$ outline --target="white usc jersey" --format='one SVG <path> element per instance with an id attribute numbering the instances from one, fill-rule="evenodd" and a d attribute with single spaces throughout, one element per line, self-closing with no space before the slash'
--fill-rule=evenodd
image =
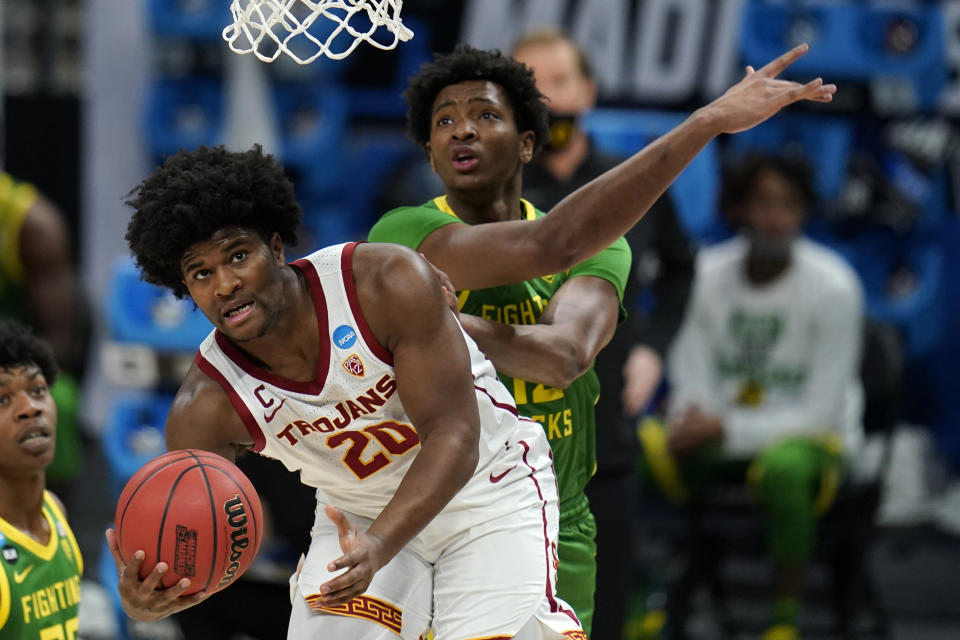
<path id="1" fill-rule="evenodd" d="M 290 470 L 299 471 L 303 482 L 318 489 L 318 501 L 373 520 L 391 498 L 419 450 L 419 438 L 399 399 L 391 355 L 374 337 L 359 308 L 352 271 L 354 243 L 325 248 L 291 264 L 306 276 L 313 297 L 321 336 L 319 361 L 314 381 L 296 382 L 273 375 L 252 364 L 227 338 L 215 330 L 202 343 L 195 358 L 199 368 L 224 388 L 253 438 L 256 452 L 279 460 Z M 508 495 L 536 501 L 536 493 L 512 485 L 536 472 L 525 453 L 530 446 L 542 447 L 543 433 L 538 424 L 518 418 L 512 398 L 499 381 L 491 363 L 478 349 L 472 339 L 463 334 L 470 355 L 481 425 L 479 460 L 475 474 L 432 525 L 464 527 L 516 509 L 518 499 L 503 499 Z M 532 465 L 543 469 L 542 460 Z M 446 357 L 439 350 L 434 357 Z"/>

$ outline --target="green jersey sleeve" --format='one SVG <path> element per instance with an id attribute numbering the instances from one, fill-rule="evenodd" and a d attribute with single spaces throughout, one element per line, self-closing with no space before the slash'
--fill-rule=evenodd
<path id="1" fill-rule="evenodd" d="M 462 223 L 459 219 L 438 209 L 432 201 L 424 205 L 416 206 L 400 207 L 392 210 L 383 215 L 374 225 L 368 233 L 368 242 L 389 242 L 403 245 L 415 250 L 430 233 L 443 226 L 453 223 Z"/>
<path id="2" fill-rule="evenodd" d="M 623 322 L 626 318 L 627 313 L 622 304 L 626 283 L 630 273 L 632 258 L 632 252 L 626 240 L 622 237 L 616 240 L 613 244 L 596 255 L 573 267 L 569 272 L 569 278 L 580 276 L 593 276 L 601 278 L 611 283 L 616 290 L 620 302 L 619 321 Z"/>

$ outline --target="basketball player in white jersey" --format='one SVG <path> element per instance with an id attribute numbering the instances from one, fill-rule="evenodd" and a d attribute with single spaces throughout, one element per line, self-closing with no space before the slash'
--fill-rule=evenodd
<path id="1" fill-rule="evenodd" d="M 433 625 L 437 640 L 484 638 L 586 638 L 572 609 L 553 596 L 558 518 L 556 488 L 547 442 L 538 424 L 518 418 L 510 395 L 498 380 L 491 364 L 462 332 L 429 265 L 415 253 L 395 245 L 353 244 L 330 247 L 287 265 L 283 241 L 294 242 L 300 214 L 282 169 L 258 149 L 236 154 L 219 148 L 177 153 L 141 185 L 130 204 L 136 209 L 127 236 L 146 278 L 189 295 L 217 327 L 199 349 L 166 422 L 168 449 L 201 448 L 232 458 L 248 448 L 281 461 L 317 490 L 318 509 L 309 552 L 295 581 L 288 638 L 421 638 Z M 111 531 L 108 536 L 121 574 L 119 589 L 128 615 L 139 620 L 154 620 L 201 601 L 202 596 L 180 598 L 188 579 L 165 591 L 154 590 L 167 565 L 161 562 L 143 582 L 138 579 L 141 555 L 124 564 Z"/>
<path id="2" fill-rule="evenodd" d="M 557 525 L 556 486 L 542 429 L 535 423 L 517 419 L 515 407 L 487 361 L 461 329 L 430 266 L 411 251 L 390 245 L 350 245 L 326 249 L 288 266 L 283 243 L 294 244 L 301 213 L 281 169 L 257 148 L 242 154 L 204 148 L 175 155 L 137 187 L 129 204 L 136 210 L 126 235 L 144 278 L 192 299 L 217 328 L 200 348 L 165 424 L 168 449 L 201 448 L 229 457 L 250 449 L 278 458 L 318 490 L 318 508 L 310 550 L 295 583 L 288 638 L 416 639 L 433 624 L 436 640 L 585 638 L 573 612 L 553 595 Z M 716 134 L 748 128 L 798 99 L 829 101 L 835 88 L 817 80 L 803 86 L 774 77 L 806 49 L 801 46 L 754 73 L 682 125 L 567 200 L 546 218 L 470 226 L 470 233 L 490 235 L 488 245 L 497 247 L 485 287 L 562 271 L 607 246 L 635 222 L 698 151 Z M 155 590 L 166 565 L 160 562 L 144 581 L 137 578 L 143 553 L 124 563 L 111 530 L 107 536 L 120 574 L 119 589 L 127 614 L 138 620 L 156 620 L 201 601 L 203 594 L 182 598 L 188 579 L 164 591 Z"/>

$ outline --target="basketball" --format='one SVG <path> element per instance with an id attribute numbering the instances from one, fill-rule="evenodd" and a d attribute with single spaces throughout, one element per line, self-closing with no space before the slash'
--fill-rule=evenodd
<path id="1" fill-rule="evenodd" d="M 262 538 L 262 510 L 260 500 L 250 481 L 237 466 L 220 456 L 206 451 L 190 449 L 169 452 L 151 460 L 138 470 L 126 484 L 117 503 L 115 519 L 119 549 L 124 561 L 129 562 L 137 549 L 146 553 L 139 575 L 144 579 L 159 561 L 167 562 L 169 569 L 162 577 L 161 585 L 166 589 L 185 577 L 192 581 L 183 596 L 203 591 L 213 593 L 227 587 L 247 569 L 256 555 Z"/>

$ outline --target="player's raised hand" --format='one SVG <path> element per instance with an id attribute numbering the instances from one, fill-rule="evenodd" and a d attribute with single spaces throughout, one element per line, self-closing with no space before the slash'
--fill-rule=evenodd
<path id="1" fill-rule="evenodd" d="M 186 577 L 167 589 L 156 589 L 168 567 L 164 562 L 159 562 L 145 579 L 139 579 L 139 572 L 145 556 L 142 550 L 137 551 L 129 563 L 125 562 L 121 556 L 115 530 L 107 529 L 106 538 L 118 572 L 118 589 L 124 610 L 131 619 L 146 622 L 155 621 L 197 604 L 205 598 L 206 594 L 202 592 L 185 597 L 181 597 L 183 593 L 190 585 L 190 580 Z"/>
<path id="2" fill-rule="evenodd" d="M 320 586 L 321 597 L 318 603 L 324 607 L 332 607 L 344 604 L 367 590 L 374 575 L 385 563 L 383 545 L 377 537 L 371 535 L 351 524 L 345 515 L 333 506 L 327 505 L 325 509 L 326 516 L 337 526 L 340 544 L 344 555 L 327 565 L 327 570 L 333 572 L 346 568 L 347 571 Z"/>
<path id="3" fill-rule="evenodd" d="M 748 66 L 744 78 L 703 109 L 717 118 L 718 128 L 725 133 L 735 133 L 750 128 L 771 117 L 785 106 L 803 100 L 830 102 L 836 91 L 836 85 L 823 83 L 822 78 L 815 78 L 805 84 L 779 79 L 779 75 L 796 60 L 807 52 L 809 46 L 802 44 L 788 51 L 758 70 Z"/>

